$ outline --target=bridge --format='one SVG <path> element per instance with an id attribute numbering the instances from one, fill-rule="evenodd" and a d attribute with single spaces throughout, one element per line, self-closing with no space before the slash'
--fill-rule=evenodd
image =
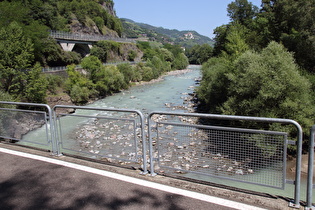
<path id="1" fill-rule="evenodd" d="M 101 35 L 93 35 L 78 33 L 72 33 L 60 31 L 50 31 L 50 37 L 54 38 L 60 45 L 63 49 L 65 51 L 74 51 L 79 53 L 84 57 L 90 53 L 90 49 L 92 48 L 93 44 L 99 41 L 105 40 L 118 42 L 125 43 L 136 43 L 135 39 L 120 38 Z"/>

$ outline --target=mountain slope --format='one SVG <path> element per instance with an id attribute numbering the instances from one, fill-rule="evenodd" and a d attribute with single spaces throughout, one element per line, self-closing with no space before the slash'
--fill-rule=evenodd
<path id="1" fill-rule="evenodd" d="M 172 30 L 161 27 L 156 27 L 148 24 L 142 23 L 138 23 L 129 19 L 121 18 L 121 23 L 122 21 L 124 31 L 123 32 L 123 36 L 130 38 L 135 38 L 152 40 L 157 41 L 164 43 L 172 43 L 180 45 L 184 47 L 191 47 L 195 45 L 199 45 L 206 44 L 213 45 L 214 41 L 208 37 L 201 35 L 195 31 L 185 30 L 187 31 L 181 31 L 174 29 Z"/>

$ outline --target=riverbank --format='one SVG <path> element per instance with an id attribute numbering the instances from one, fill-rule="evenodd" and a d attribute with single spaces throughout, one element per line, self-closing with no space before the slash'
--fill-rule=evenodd
<path id="1" fill-rule="evenodd" d="M 57 93 L 53 94 L 48 94 L 48 96 L 46 98 L 47 104 L 52 108 L 56 105 L 64 105 L 75 106 L 76 104 L 72 102 L 71 98 L 66 92 L 66 91 L 60 88 L 55 92 Z M 133 83 L 132 87 L 133 86 L 138 86 L 151 84 L 162 81 L 166 76 L 171 76 L 184 74 L 189 72 L 193 70 L 186 68 L 188 69 L 170 71 L 165 73 L 156 79 L 154 79 L 150 81 L 142 81 Z M 102 98 L 93 98 L 95 99 L 90 99 L 86 104 L 82 104 L 80 105 L 85 105 L 93 103 L 99 100 L 104 99 Z M 68 112 L 71 113 L 73 109 L 69 109 Z"/>

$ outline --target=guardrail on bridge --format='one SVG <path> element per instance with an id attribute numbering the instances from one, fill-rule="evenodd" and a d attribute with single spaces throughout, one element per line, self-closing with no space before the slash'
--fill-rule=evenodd
<path id="1" fill-rule="evenodd" d="M 144 116 L 140 111 L 123 109 L 110 109 L 87 106 L 83 107 L 77 106 L 67 106 L 57 105 L 51 110 L 47 104 L 40 104 L 9 102 L 0 102 L 0 138 L 11 140 L 19 144 L 26 144 L 38 148 L 50 150 L 57 155 L 64 154 L 103 160 L 123 165 L 134 164 L 142 165 L 144 174 L 149 171 L 153 176 L 156 172 L 168 175 L 170 170 L 179 175 L 194 174 L 247 183 L 283 189 L 284 185 L 287 181 L 286 176 L 286 151 L 288 144 L 295 142 L 297 156 L 295 180 L 289 183 L 294 184 L 294 199 L 291 203 L 291 207 L 299 208 L 300 204 L 302 139 L 302 130 L 299 124 L 292 120 L 284 119 L 264 118 L 187 113 L 159 112 L 152 112 L 148 117 L 148 128 L 146 128 Z M 267 127 L 292 126 L 296 129 L 296 133 L 289 133 L 282 130 L 264 130 L 255 128 L 256 124 L 276 124 L 280 126 L 264 126 Z M 34 133 L 26 129 L 18 136 L 13 131 L 30 126 L 30 121 L 39 122 L 32 128 L 40 132 L 34 136 L 28 137 Z M 264 169 L 268 169 L 268 175 L 261 173 Z M 308 206 L 312 206 L 311 197 L 308 201 Z M 147 158 L 151 159 L 148 166 Z M 69 108 L 73 113 L 69 115 Z M 146 149 L 149 142 L 149 150 Z"/>
<path id="2" fill-rule="evenodd" d="M 52 31 L 54 30 L 50 31 L 50 35 L 52 38 L 59 39 L 67 40 L 86 41 L 91 41 L 93 42 L 105 40 L 120 42 L 125 43 L 136 43 L 136 41 L 134 39 L 122 38 L 113 37 L 101 35 L 93 35 L 78 33 L 73 33 L 61 31 Z"/>
<path id="3" fill-rule="evenodd" d="M 207 114 L 185 113 L 161 112 L 152 112 L 149 116 L 149 129 L 150 161 L 151 173 L 158 171 L 163 174 L 176 173 L 180 176 L 187 177 L 186 173 L 201 175 L 271 187 L 284 189 L 285 182 L 295 183 L 294 201 L 290 205 L 299 209 L 301 178 L 302 132 L 302 128 L 297 122 L 287 119 L 266 118 L 234 116 L 230 116 Z M 286 161 L 288 144 L 296 144 L 296 150 L 297 156 L 295 181 L 286 180 Z M 279 126 L 268 126 L 271 124 L 295 126 L 296 130 L 295 137 L 290 136 L 287 132 L 279 131 L 256 129 L 254 128 L 257 123 L 265 125 L 265 128 Z M 296 142 L 292 139 L 296 137 Z M 201 124 L 197 122 L 204 122 Z"/>

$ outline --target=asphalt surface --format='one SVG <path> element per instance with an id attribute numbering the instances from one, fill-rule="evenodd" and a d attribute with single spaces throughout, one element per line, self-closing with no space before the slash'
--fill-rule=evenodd
<path id="1" fill-rule="evenodd" d="M 135 182 L 129 180 L 127 176 L 117 174 L 113 173 L 110 177 L 103 175 L 101 170 L 97 169 L 99 172 L 93 172 L 94 168 L 86 167 L 82 170 L 78 164 L 71 166 L 67 162 L 57 163 L 51 162 L 49 157 L 44 160 L 17 155 L 0 150 L 0 209 L 76 209 L 116 209 L 114 210 L 126 209 L 130 210 L 137 209 L 167 209 L 171 210 L 188 209 L 196 210 L 211 209 L 221 210 L 228 209 L 254 209 L 254 202 L 252 206 L 219 198 L 205 197 L 200 194 L 200 198 L 191 196 L 189 191 L 179 192 L 172 190 L 168 190 L 168 186 L 164 186 L 160 184 L 160 189 L 154 187 L 156 183 L 151 182 L 139 179 Z"/>
<path id="2" fill-rule="evenodd" d="M 41 161 L 17 156 L 4 153 L 0 153 L 1 172 L 0 175 L 0 201 L 1 209 L 173 209 L 231 209 L 229 208 L 190 198 L 149 188 L 145 188 L 138 185 L 70 168 Z"/>

